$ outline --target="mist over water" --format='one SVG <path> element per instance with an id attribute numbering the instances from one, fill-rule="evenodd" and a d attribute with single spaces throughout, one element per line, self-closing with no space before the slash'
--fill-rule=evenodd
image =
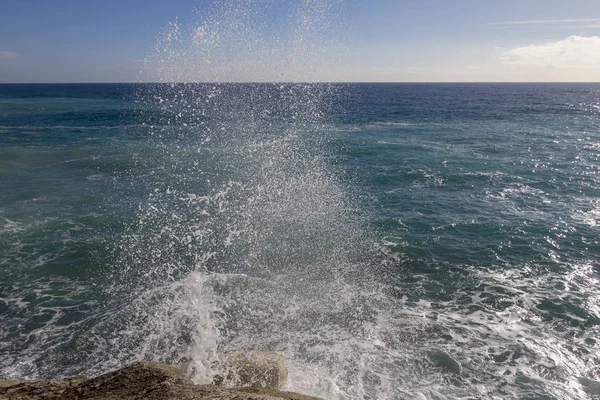
<path id="1" fill-rule="evenodd" d="M 151 82 L 298 82 L 331 81 L 343 55 L 340 45 L 343 41 L 342 4 L 339 0 L 318 0 L 283 2 L 271 0 L 232 0 L 212 3 L 208 10 L 195 11 L 171 22 L 159 36 L 153 54 L 148 55 L 144 61 L 145 67 L 140 76 L 140 81 Z"/>
<path id="2" fill-rule="evenodd" d="M 277 350 L 290 355 L 290 361 L 299 356 L 310 357 L 311 348 L 318 344 L 318 332 L 358 323 L 364 317 L 357 309 L 361 302 L 360 285 L 368 285 L 369 275 L 362 262 L 373 243 L 365 228 L 365 215 L 352 200 L 352 193 L 343 186 L 327 146 L 328 131 L 321 107 L 326 96 L 335 96 L 335 89 L 321 84 L 248 84 L 240 85 L 187 84 L 158 87 L 168 103 L 182 103 L 209 98 L 209 103 L 202 101 L 199 108 L 173 107 L 186 113 L 172 112 L 176 119 L 194 120 L 196 114 L 208 116 L 196 122 L 165 124 L 154 135 L 159 149 L 152 172 L 143 178 L 151 189 L 147 199 L 141 202 L 137 220 L 120 244 L 114 290 L 130 297 L 131 310 L 125 310 L 126 320 L 134 320 L 126 343 L 138 343 L 130 349 L 132 358 L 139 354 L 141 346 L 149 357 L 173 362 L 190 358 L 197 381 L 209 382 L 213 372 L 209 366 L 217 361 L 217 351 L 261 349 Z M 215 109 L 205 113 L 206 104 Z"/>
<path id="3" fill-rule="evenodd" d="M 178 21 L 171 24 L 147 62 L 150 74 L 156 74 L 158 82 L 209 80 L 209 84 L 177 83 L 148 86 L 137 95 L 145 106 L 161 114 L 156 127 L 149 126 L 157 150 L 149 173 L 141 178 L 150 189 L 147 199 L 140 203 L 137 220 L 127 231 L 116 252 L 114 295 L 124 307 L 106 323 L 100 324 L 93 341 L 117 341 L 119 349 L 99 364 L 119 364 L 142 357 L 171 362 L 187 362 L 195 380 L 207 384 L 219 370 L 219 354 L 232 350 L 274 350 L 283 353 L 291 366 L 291 388 L 336 397 L 361 385 L 352 367 L 335 371 L 346 387 L 341 390 L 329 374 L 352 353 L 350 337 L 363 330 L 363 324 L 376 316 L 366 300 L 378 290 L 367 262 L 374 246 L 364 211 L 360 209 L 332 154 L 330 112 L 347 90 L 343 85 L 309 83 L 247 84 L 223 84 L 223 78 L 249 80 L 245 71 L 260 71 L 259 80 L 316 80 L 315 71 L 328 61 L 324 58 L 330 1 L 299 2 L 282 17 L 282 26 L 260 26 L 263 12 L 275 12 L 273 2 L 256 2 L 227 2 L 187 26 Z M 113 332 L 112 319 L 125 328 Z M 326 347 L 340 353 L 323 352 Z"/>

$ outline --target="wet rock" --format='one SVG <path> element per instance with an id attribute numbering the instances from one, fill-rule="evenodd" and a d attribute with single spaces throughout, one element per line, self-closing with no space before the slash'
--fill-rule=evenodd
<path id="1" fill-rule="evenodd" d="M 257 351 L 252 351 L 248 352 L 233 352 L 225 355 L 222 368 L 223 372 L 214 379 L 215 384 L 224 386 L 266 388 L 281 390 L 287 388 L 288 370 L 285 360 L 282 355 L 273 352 Z"/>
<path id="2" fill-rule="evenodd" d="M 228 389 L 211 385 L 196 385 L 184 376 L 183 371 L 180 367 L 151 362 L 140 362 L 116 371 L 90 379 L 81 377 L 42 381 L 0 381 L 0 399 L 42 399 L 46 400 L 71 399 L 85 400 L 90 399 L 100 400 L 139 399 L 165 400 L 170 399 L 193 400 L 203 399 L 222 400 L 274 400 L 278 399 L 295 400 L 317 400 L 316 398 L 267 388 L 254 388 Z"/>
<path id="3" fill-rule="evenodd" d="M 88 378 L 83 377 L 72 377 L 72 378 L 45 380 L 0 380 L 0 399 L 56 399 L 60 397 L 64 391 L 79 384 Z"/>

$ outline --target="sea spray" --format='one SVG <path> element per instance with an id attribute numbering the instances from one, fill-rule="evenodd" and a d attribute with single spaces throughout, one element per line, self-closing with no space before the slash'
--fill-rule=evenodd
<path id="1" fill-rule="evenodd" d="M 292 368 L 292 387 L 298 386 L 308 393 L 337 395 L 336 384 L 326 376 L 334 370 L 338 357 L 319 353 L 322 346 L 345 340 L 376 315 L 364 301 L 367 294 L 361 287 L 371 279 L 363 261 L 372 243 L 364 226 L 364 215 L 341 180 L 330 146 L 330 111 L 345 89 L 341 85 L 313 83 L 322 67 L 325 18 L 331 4 L 327 1 L 299 1 L 279 26 L 260 27 L 261 12 L 275 3 L 239 1 L 221 4 L 195 24 L 171 23 L 154 54 L 147 59 L 147 71 L 158 82 L 172 82 L 147 86 L 138 95 L 147 113 L 154 113 L 150 131 L 159 150 L 142 179 L 150 190 L 147 198 L 140 203 L 136 223 L 129 227 L 119 245 L 115 271 L 114 296 L 124 305 L 114 318 L 125 328 L 109 333 L 105 321 L 96 328 L 95 340 L 112 342 L 118 349 L 101 365 L 120 364 L 139 357 L 169 362 L 186 362 L 197 381 L 207 383 L 219 369 L 218 354 L 231 350 L 268 349 L 285 353 Z M 222 80 L 249 80 L 241 71 L 259 73 L 257 80 L 300 80 L 304 82 L 229 84 Z M 272 29 L 281 35 L 264 36 Z M 188 83 L 199 80 L 211 83 Z"/>
<path id="2" fill-rule="evenodd" d="M 300 0 L 289 2 L 282 2 L 271 0 L 226 0 L 212 2 L 209 6 L 172 21 L 158 37 L 154 52 L 145 58 L 140 80 L 147 82 L 310 82 L 335 80 L 336 72 L 344 55 L 343 48 L 341 0 Z"/>

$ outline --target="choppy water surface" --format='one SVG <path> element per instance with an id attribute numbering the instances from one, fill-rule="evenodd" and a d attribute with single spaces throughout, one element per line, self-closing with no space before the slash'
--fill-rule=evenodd
<path id="1" fill-rule="evenodd" d="M 2 376 L 28 378 L 100 373 L 138 359 L 178 362 L 191 359 L 191 371 L 198 382 L 208 381 L 218 368 L 218 354 L 231 349 L 265 349 L 283 352 L 291 367 L 290 389 L 333 399 L 478 398 L 581 399 L 599 397 L 598 355 L 599 294 L 598 277 L 600 94 L 599 85 L 251 84 L 153 85 L 10 85 L 1 87 L 0 191 L 0 369 Z"/>

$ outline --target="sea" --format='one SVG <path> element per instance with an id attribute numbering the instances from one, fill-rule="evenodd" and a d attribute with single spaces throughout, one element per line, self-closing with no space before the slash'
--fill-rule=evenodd
<path id="1" fill-rule="evenodd" d="M 0 84 L 0 378 L 38 379 L 80 375 L 95 376 L 142 359 L 183 364 L 196 383 L 210 383 L 220 367 L 220 357 L 230 351 L 268 350 L 282 353 L 289 367 L 288 390 L 329 399 L 600 399 L 600 84 L 255 83 Z"/>

